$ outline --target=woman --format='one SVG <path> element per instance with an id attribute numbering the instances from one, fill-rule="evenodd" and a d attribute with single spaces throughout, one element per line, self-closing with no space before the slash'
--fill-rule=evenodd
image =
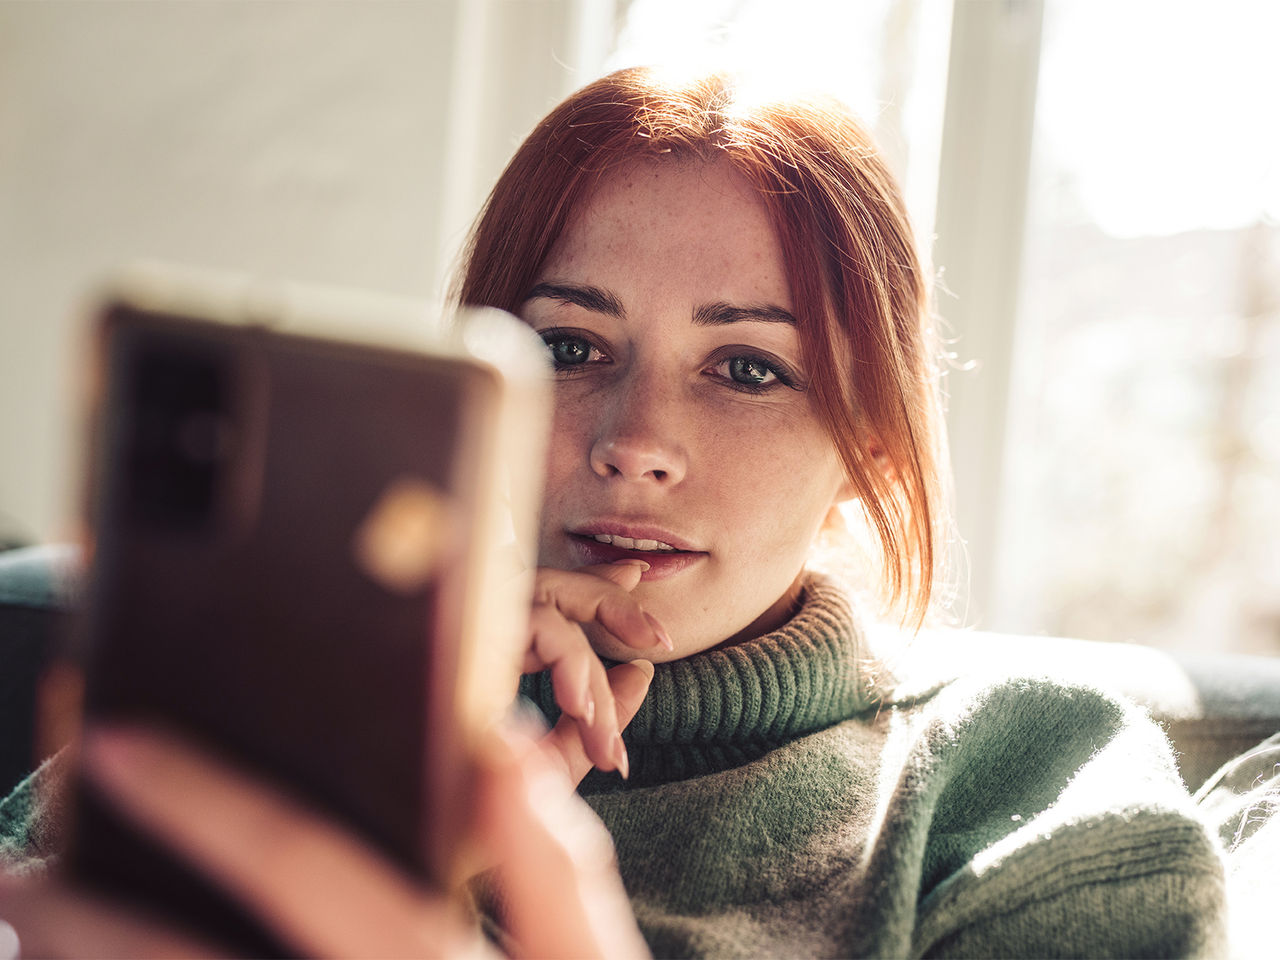
<path id="1" fill-rule="evenodd" d="M 837 104 L 743 102 L 724 78 L 673 84 L 645 71 L 625 71 L 592 84 L 552 112 L 517 152 L 479 220 L 461 281 L 460 300 L 518 312 L 546 341 L 558 377 L 525 691 L 554 723 L 545 754 L 520 738 L 494 748 L 480 828 L 498 857 L 502 907 L 491 912 L 515 952 L 627 954 L 641 949 L 636 924 L 655 955 L 1171 955 L 1220 951 L 1223 921 L 1221 852 L 1180 785 L 1167 741 L 1139 711 L 1089 688 L 994 675 L 909 689 L 874 668 L 850 589 L 806 568 L 815 543 L 838 526 L 839 505 L 854 500 L 880 549 L 884 600 L 909 625 L 925 618 L 937 573 L 945 487 L 925 280 L 897 189 L 859 125 Z M 97 774 L 144 822 L 209 868 L 305 953 L 420 947 L 466 929 L 404 890 L 404 882 L 330 826 L 298 818 L 249 783 L 175 748 L 132 735 L 93 745 Z M 197 764 L 212 793 L 249 811 L 276 811 L 269 833 L 291 855 L 246 863 L 235 827 L 136 786 L 132 773 L 159 749 L 160 763 Z M 563 794 L 585 775 L 580 791 L 611 833 L 629 907 L 590 821 Z M 358 910 L 308 879 L 364 890 Z M 550 796 L 562 818 L 539 821 Z"/>
<path id="2" fill-rule="evenodd" d="M 1134 710 L 1094 690 L 1023 679 L 959 682 L 917 696 L 876 683 L 861 625 L 843 588 L 806 570 L 806 559 L 840 503 L 856 499 L 880 548 L 885 599 L 918 624 L 931 600 L 944 523 L 941 439 L 925 280 L 898 190 L 863 129 L 839 104 L 745 102 L 723 77 L 673 84 L 648 71 L 625 71 L 586 87 L 551 113 L 517 152 L 478 223 L 461 287 L 461 301 L 517 311 L 547 342 L 557 374 L 556 403 L 540 537 L 541 564 L 564 572 L 591 563 L 649 562 L 631 596 L 667 629 L 673 648 L 658 655 L 651 689 L 626 733 L 631 777 L 624 784 L 601 751 L 581 791 L 611 832 L 637 921 L 655 955 L 1178 954 L 1212 950 L 1221 931 L 1221 869 L 1214 841 L 1194 817 L 1163 735 Z M 560 709 L 581 720 L 588 697 L 541 677 L 524 689 L 552 718 Z M 593 651 L 611 661 L 635 656 L 597 621 L 583 624 Z M 597 702 L 605 688 L 598 673 L 586 689 Z"/>

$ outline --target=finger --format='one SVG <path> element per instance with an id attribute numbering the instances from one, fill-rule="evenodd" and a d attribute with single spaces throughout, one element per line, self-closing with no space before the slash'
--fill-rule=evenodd
<path id="1" fill-rule="evenodd" d="M 525 665 L 527 671 L 549 666 L 556 699 L 566 723 L 572 723 L 579 728 L 584 749 L 593 762 L 607 770 L 618 769 L 627 760 L 618 735 L 620 730 L 612 692 L 601 661 L 591 648 L 581 627 L 564 619 L 556 610 L 543 606 L 535 608 L 531 615 L 531 649 Z"/>
<path id="2" fill-rule="evenodd" d="M 617 870 L 612 841 L 600 821 L 573 792 L 572 785 L 556 769 L 545 752 L 532 741 L 508 734 L 498 734 L 478 777 L 479 824 L 496 857 L 495 877 L 502 890 L 514 955 L 537 957 L 648 957 Z"/>
<path id="3" fill-rule="evenodd" d="M 449 956 L 472 951 L 475 937 L 442 899 L 430 897 L 351 834 L 290 799 L 163 735 L 118 728 L 96 730 L 85 740 L 85 772 L 126 815 L 157 836 L 247 906 L 283 939 L 305 955 Z"/>
<path id="4" fill-rule="evenodd" d="M 600 566 L 571 571 L 540 568 L 535 579 L 534 605 L 551 605 L 567 619 L 581 623 L 595 622 L 625 644 L 639 651 L 659 647 L 671 650 L 673 645 L 663 625 L 655 618 L 645 612 L 639 603 L 629 592 L 634 586 L 629 579 L 638 579 L 636 564 L 610 564 L 600 573 L 586 571 L 602 571 Z"/>
<path id="5" fill-rule="evenodd" d="M 628 591 L 634 588 L 649 565 L 642 562 L 599 565 L 574 571 L 541 570 L 538 574 L 535 604 L 531 616 L 531 645 L 523 667 L 526 673 L 550 666 L 555 697 L 564 715 L 560 729 L 575 758 L 581 757 L 586 765 L 578 775 L 579 779 L 592 764 L 603 770 L 617 770 L 627 777 L 630 768 L 611 686 L 578 621 L 593 617 L 604 625 L 617 624 L 619 616 L 632 616 L 644 623 L 644 632 L 660 637 L 659 643 L 670 648 L 670 641 L 658 622 L 646 614 Z M 570 726 L 575 728 L 574 736 L 567 733 Z"/>
<path id="6" fill-rule="evenodd" d="M 598 665 L 599 661 L 580 626 L 567 620 L 555 610 L 546 606 L 537 606 L 530 613 L 530 645 L 522 669 L 526 674 L 550 667 L 558 705 L 566 714 L 589 723 L 593 720 L 595 708 L 591 679 L 592 665 Z"/>
<path id="7" fill-rule="evenodd" d="M 612 667 L 607 674 L 617 712 L 619 728 L 625 729 L 645 699 L 654 673 L 654 666 L 647 661 L 637 660 Z M 580 726 L 562 717 L 544 741 L 563 764 L 563 770 L 572 784 L 578 784 L 595 764 L 584 743 Z M 629 774 L 629 760 L 625 759 L 619 766 Z M 619 736 L 618 741 L 626 758 L 625 749 Z"/>
<path id="8" fill-rule="evenodd" d="M 621 734 L 614 693 L 603 664 L 593 653 L 590 673 L 591 695 L 596 705 L 594 723 L 587 724 L 579 723 L 573 725 L 579 734 L 585 753 L 596 766 L 603 770 L 617 770 L 625 777 L 629 776 L 628 760 Z"/>

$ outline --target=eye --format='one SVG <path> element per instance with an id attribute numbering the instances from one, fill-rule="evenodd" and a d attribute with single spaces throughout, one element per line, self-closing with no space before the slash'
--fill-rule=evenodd
<path id="1" fill-rule="evenodd" d="M 762 386 L 779 379 L 775 371 L 762 359 L 751 357 L 735 357 L 726 361 L 729 378 L 738 383 L 750 386 Z"/>
<path id="2" fill-rule="evenodd" d="M 546 344 L 556 370 L 566 370 L 607 359 L 603 353 L 584 336 L 561 330 L 547 330 L 540 335 Z"/>
<path id="3" fill-rule="evenodd" d="M 712 361 L 708 371 L 734 389 L 752 393 L 762 393 L 780 386 L 802 389 L 798 384 L 798 380 L 785 364 L 775 358 L 753 354 L 738 354 L 734 353 Z"/>
<path id="4" fill-rule="evenodd" d="M 555 364 L 574 365 L 586 362 L 590 357 L 591 345 L 581 338 L 562 337 L 547 342 Z"/>

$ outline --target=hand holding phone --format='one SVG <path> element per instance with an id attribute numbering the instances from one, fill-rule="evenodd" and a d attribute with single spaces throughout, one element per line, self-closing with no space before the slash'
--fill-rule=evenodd
<path id="1" fill-rule="evenodd" d="M 424 889 L 339 824 L 320 819 L 285 795 L 172 738 L 139 729 L 103 728 L 85 743 L 85 766 L 112 802 L 218 878 L 288 951 L 307 956 L 499 957 L 499 953 L 483 940 L 475 922 L 439 892 Z M 636 957 L 647 955 L 616 870 L 608 834 L 557 769 L 551 754 L 526 733 L 508 728 L 491 731 L 478 755 L 475 829 L 507 897 L 512 944 L 526 955 Z M 225 947 L 200 940 L 151 914 L 126 910 L 91 893 L 56 883 L 31 884 L 0 876 L 0 911 L 23 954 L 34 956 L 226 956 Z M 263 852 L 264 831 L 274 839 Z"/>
<path id="2" fill-rule="evenodd" d="M 136 723 L 171 731 L 350 828 L 421 886 L 448 892 L 467 871 L 476 743 L 510 702 L 520 666 L 533 573 L 528 532 L 536 503 L 546 416 L 541 346 L 511 318 L 480 317 L 461 338 L 426 340 L 413 349 L 370 342 L 385 310 L 373 301 L 278 286 L 268 297 L 259 287 L 162 270 L 106 299 L 100 316 L 101 380 L 91 487 L 92 570 L 76 643 L 86 669 L 85 729 Z M 152 905 L 232 948 L 274 953 L 282 946 L 219 885 L 117 810 L 85 776 L 77 793 L 68 869 L 78 884 Z M 337 315 L 359 325 L 363 342 L 314 335 Z"/>

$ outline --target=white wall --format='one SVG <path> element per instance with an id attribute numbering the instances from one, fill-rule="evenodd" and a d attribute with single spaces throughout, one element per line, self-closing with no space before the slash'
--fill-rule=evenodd
<path id="1" fill-rule="evenodd" d="M 143 255 L 428 298 L 440 294 L 450 254 L 509 152 L 546 108 L 597 66 L 583 46 L 583 31 L 602 29 L 594 0 L 429 0 L 349 3 L 105 2 L 0 3 L 0 539 L 47 540 L 67 535 L 78 485 L 78 305 L 100 276 L 123 261 Z"/>

